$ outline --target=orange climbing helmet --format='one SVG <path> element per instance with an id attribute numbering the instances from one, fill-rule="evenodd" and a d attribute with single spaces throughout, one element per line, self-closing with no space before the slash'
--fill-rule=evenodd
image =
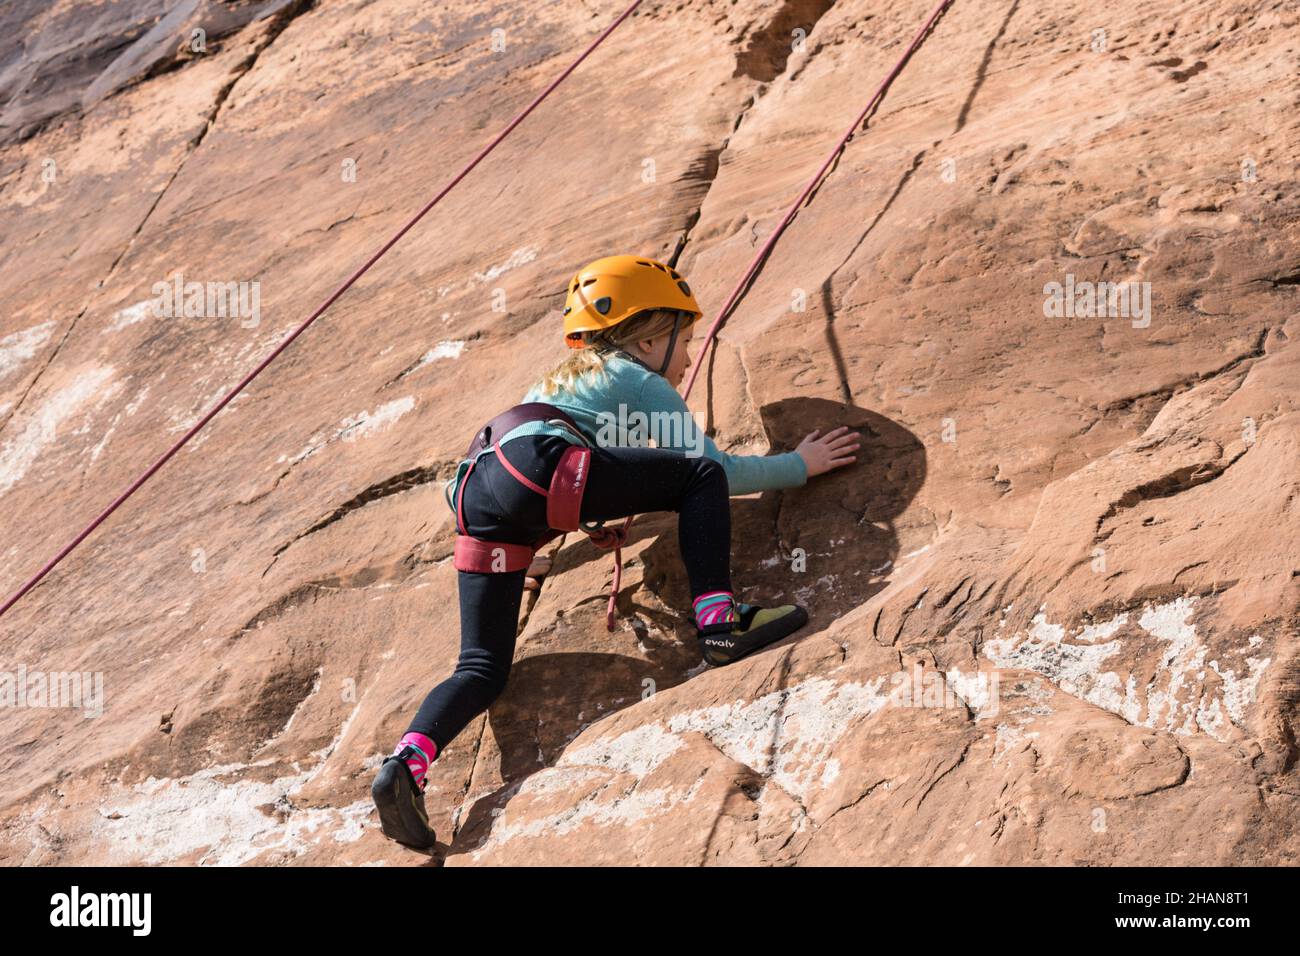
<path id="1" fill-rule="evenodd" d="M 564 311 L 564 328 L 566 343 L 570 348 L 580 349 L 586 346 L 582 333 L 609 329 L 645 310 L 670 309 L 693 314 L 691 322 L 699 318 L 702 312 L 685 279 L 670 266 L 646 257 L 627 255 L 617 255 L 599 259 L 579 270 L 570 280 Z"/>

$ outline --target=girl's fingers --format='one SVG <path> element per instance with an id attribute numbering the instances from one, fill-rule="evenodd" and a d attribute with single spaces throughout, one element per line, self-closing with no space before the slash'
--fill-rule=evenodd
<path id="1" fill-rule="evenodd" d="M 848 426 L 839 426 L 823 434 L 821 428 L 815 429 L 806 436 L 804 442 L 810 442 L 817 441 L 832 449 L 838 448 L 851 441 L 858 442 L 861 438 L 859 433 L 851 431 Z"/>

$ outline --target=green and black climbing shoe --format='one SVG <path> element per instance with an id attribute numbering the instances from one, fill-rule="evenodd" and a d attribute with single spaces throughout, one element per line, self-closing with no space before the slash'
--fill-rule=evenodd
<path id="1" fill-rule="evenodd" d="M 791 634 L 808 622 L 807 612 L 798 605 L 787 605 L 771 608 L 741 603 L 736 605 L 737 621 L 712 624 L 696 631 L 704 658 L 710 665 L 721 666 L 730 663 Z"/>
<path id="2" fill-rule="evenodd" d="M 429 825 L 422 792 L 418 786 L 406 762 L 406 750 L 385 759 L 372 785 L 372 797 L 378 811 L 383 833 L 395 841 L 416 849 L 428 849 L 436 843 L 435 834 Z"/>

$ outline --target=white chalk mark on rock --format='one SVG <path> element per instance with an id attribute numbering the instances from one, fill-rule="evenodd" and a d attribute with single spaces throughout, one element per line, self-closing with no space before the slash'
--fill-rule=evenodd
<path id="1" fill-rule="evenodd" d="M 0 339 L 0 380 L 16 371 L 26 362 L 34 357 L 36 353 L 50 338 L 56 323 L 52 321 L 8 335 Z"/>
<path id="2" fill-rule="evenodd" d="M 65 429 L 70 420 L 93 399 L 105 400 L 114 390 L 106 388 L 113 377 L 113 367 L 96 366 L 82 373 L 68 385 L 47 397 L 23 423 L 20 431 L 0 448 L 0 495 L 4 494 L 24 477 L 43 452 L 56 441 L 61 429 Z"/>

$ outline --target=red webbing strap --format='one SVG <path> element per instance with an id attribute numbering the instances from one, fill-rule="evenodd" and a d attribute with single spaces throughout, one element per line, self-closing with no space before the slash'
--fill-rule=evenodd
<path id="1" fill-rule="evenodd" d="M 547 523 L 551 528 L 566 532 L 578 530 L 580 526 L 580 509 L 589 471 L 591 450 L 583 446 L 570 446 L 562 454 L 554 470 L 547 498 Z"/>
<path id="2" fill-rule="evenodd" d="M 525 545 L 479 539 L 461 534 L 456 537 L 452 564 L 460 571 L 483 573 L 509 573 L 526 569 L 531 563 L 535 553 L 535 548 Z"/>
<path id="3" fill-rule="evenodd" d="M 493 446 L 493 451 L 506 470 L 517 480 L 531 490 L 544 496 L 548 495 L 548 491 L 534 482 L 513 466 L 506 457 L 499 442 Z"/>

